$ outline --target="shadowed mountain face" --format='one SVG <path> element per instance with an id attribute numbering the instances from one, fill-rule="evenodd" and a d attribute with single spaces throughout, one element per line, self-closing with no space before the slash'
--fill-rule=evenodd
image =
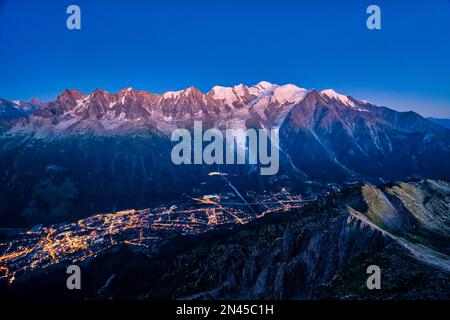
<path id="1" fill-rule="evenodd" d="M 17 101 L 13 102 L 0 98 L 0 121 L 4 121 L 22 118 L 27 116 L 33 113 L 38 107 L 43 105 L 37 100 L 32 100 L 31 102 Z"/>
<path id="2" fill-rule="evenodd" d="M 256 176 L 254 168 L 247 166 L 220 169 L 235 173 L 234 184 L 242 188 L 242 192 L 267 188 L 293 187 L 303 192 L 312 185 L 320 187 L 329 182 L 369 181 L 376 182 L 420 177 L 442 179 L 450 179 L 450 131 L 412 112 L 403 113 L 354 99 L 331 90 L 311 91 L 290 84 L 281 86 L 265 82 L 253 86 L 215 87 L 205 94 L 193 87 L 183 90 L 158 94 L 126 88 L 116 93 L 110 93 L 98 89 L 87 95 L 74 90 L 64 90 L 55 101 L 44 104 L 37 101 L 30 103 L 1 101 L 0 110 L 9 115 L 0 121 L 0 215 L 3 225 L 15 226 L 66 221 L 75 217 L 130 208 L 146 207 L 155 201 L 178 198 L 201 188 L 205 176 L 208 172 L 217 170 L 217 166 L 174 166 L 169 155 L 174 144 L 170 141 L 170 133 L 177 127 L 191 128 L 194 120 L 202 120 L 204 128 L 215 127 L 221 129 L 280 128 L 280 170 L 276 176 Z M 220 187 L 207 192 L 223 192 Z"/>
<path id="3" fill-rule="evenodd" d="M 199 184 L 203 168 L 192 166 L 188 169 L 173 165 L 170 158 L 170 150 L 171 144 L 167 137 L 148 132 L 144 135 L 133 136 L 100 137 L 87 135 L 66 137 L 49 141 L 28 136 L 16 136 L 2 139 L 0 146 L 0 158 L 2 173 L 0 177 L 0 211 L 3 226 L 11 225 L 15 226 L 68 221 L 107 210 L 112 211 L 127 208 L 131 205 L 138 207 L 145 207 L 149 204 L 179 197 L 184 192 Z"/>
<path id="4" fill-rule="evenodd" d="M 282 150 L 290 155 L 296 168 L 302 171 L 313 180 L 317 179 L 343 181 L 341 180 L 380 179 L 389 180 L 424 176 L 450 179 L 450 131 L 431 123 L 413 112 L 399 113 L 387 108 L 382 108 L 349 98 L 347 101 L 334 99 L 313 90 L 298 104 L 294 106 L 281 127 L 280 138 Z"/>
<path id="5" fill-rule="evenodd" d="M 270 215 L 228 232 L 212 232 L 195 237 L 170 237 L 156 250 L 146 253 L 128 246 L 105 253 L 82 265 L 84 277 L 84 288 L 76 298 L 133 299 L 450 299 L 450 216 L 450 187 L 449 182 L 426 180 L 375 186 L 367 184 L 355 185 L 302 207 L 277 215 Z M 75 297 L 76 293 L 69 292 L 57 285 L 64 282 L 64 273 L 59 266 L 43 273 L 38 271 L 28 277 L 21 278 L 13 287 L 3 289 L 2 294 L 37 295 L 43 297 Z M 371 265 L 380 266 L 382 274 L 382 290 L 368 290 L 366 286 L 367 275 L 366 268 Z M 31 280 L 33 287 L 28 287 Z"/>

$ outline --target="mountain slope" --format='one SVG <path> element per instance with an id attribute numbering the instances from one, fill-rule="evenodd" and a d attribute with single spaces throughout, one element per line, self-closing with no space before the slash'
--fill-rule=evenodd
<path id="1" fill-rule="evenodd" d="M 69 136 L 62 139 L 45 140 L 26 135 L 10 137 L 0 137 L 0 216 L 2 226 L 29 226 L 42 223 L 57 223 L 106 211 L 114 211 L 127 208 L 132 204 L 138 207 L 145 207 L 152 203 L 179 197 L 185 192 L 192 190 L 192 185 L 200 185 L 202 175 L 207 175 L 202 167 L 192 166 L 189 171 L 182 167 L 173 165 L 170 159 L 171 144 L 168 138 L 149 131 L 140 135 L 111 137 L 83 135 Z"/>
<path id="2" fill-rule="evenodd" d="M 328 91 L 324 93 L 313 90 L 298 104 L 292 109 L 281 128 L 280 134 L 281 148 L 293 159 L 295 166 L 313 178 L 332 179 L 337 181 L 367 178 L 380 178 L 389 180 L 407 177 L 424 176 L 439 178 L 450 178 L 450 131 L 431 122 L 412 112 L 402 113 L 355 100 L 349 97 L 333 95 Z"/>

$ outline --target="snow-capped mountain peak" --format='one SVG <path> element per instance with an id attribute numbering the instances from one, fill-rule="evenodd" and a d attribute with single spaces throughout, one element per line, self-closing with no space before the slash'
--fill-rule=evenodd
<path id="1" fill-rule="evenodd" d="M 336 100 L 348 106 L 355 107 L 355 104 L 348 96 L 338 93 L 332 89 L 325 89 L 320 92 L 321 96 L 328 100 Z"/>
<path id="2" fill-rule="evenodd" d="M 237 95 L 232 87 L 214 86 L 211 90 L 210 92 L 212 96 L 218 99 L 222 99 L 233 98 Z"/>
<path id="3" fill-rule="evenodd" d="M 305 97 L 308 92 L 308 90 L 303 88 L 301 88 L 292 84 L 286 84 L 288 85 L 279 86 L 275 88 L 273 93 L 272 100 L 279 102 L 280 104 L 289 103 L 297 103 L 301 101 Z"/>
<path id="4" fill-rule="evenodd" d="M 120 96 L 127 95 L 131 93 L 136 93 L 137 91 L 131 87 L 128 87 L 124 88 L 117 92 L 118 95 Z"/>
<path id="5" fill-rule="evenodd" d="M 238 88 L 238 86 L 231 87 L 215 86 L 214 86 L 208 94 L 215 100 L 223 100 L 227 105 L 232 106 L 234 102 L 239 101 L 241 100 L 240 95 L 244 94 L 244 90 L 242 87 Z"/>
<path id="6" fill-rule="evenodd" d="M 251 92 L 263 93 L 265 94 L 273 92 L 278 86 L 277 84 L 273 84 L 269 82 L 265 81 L 262 81 L 257 84 L 251 87 Z"/>
<path id="7" fill-rule="evenodd" d="M 146 125 L 156 125 L 158 129 L 167 128 L 172 128 L 179 122 L 188 123 L 194 120 L 206 120 L 214 126 L 223 127 L 230 126 L 244 128 L 249 124 L 264 127 L 280 126 L 294 107 L 302 104 L 303 109 L 314 96 L 320 97 L 319 102 L 332 105 L 350 106 L 352 110 L 369 112 L 364 103 L 330 89 L 320 91 L 304 89 L 293 84 L 278 85 L 266 81 L 262 81 L 250 87 L 242 83 L 230 87 L 215 85 L 208 93 L 203 93 L 193 86 L 177 91 L 170 91 L 160 94 L 154 94 L 143 90 L 139 91 L 127 86 L 113 94 L 98 88 L 86 95 L 74 89 L 66 89 L 55 100 L 45 104 L 40 103 L 33 107 L 33 115 L 29 123 L 44 123 L 42 119 L 48 119 L 50 124 L 59 124 L 64 123 L 71 127 L 76 124 L 81 126 L 94 124 L 111 127 Z M 22 116 L 16 115 L 11 111 L 10 118 Z M 11 103 L 11 107 L 18 107 L 18 103 Z"/>
<path id="8" fill-rule="evenodd" d="M 180 96 L 180 95 L 183 91 L 184 90 L 179 90 L 177 91 L 169 91 L 165 92 L 162 96 L 162 98 L 167 99 L 175 99 Z"/>
<path id="9" fill-rule="evenodd" d="M 175 100 L 181 97 L 182 96 L 187 97 L 191 95 L 195 95 L 202 94 L 198 89 L 193 86 L 192 86 L 185 89 L 174 91 L 169 91 L 162 94 L 162 98 L 165 99 L 171 99 Z"/>
<path id="10" fill-rule="evenodd" d="M 254 86 L 259 87 L 265 89 L 270 89 L 277 86 L 276 84 L 273 84 L 267 81 L 262 81 L 257 84 Z"/>

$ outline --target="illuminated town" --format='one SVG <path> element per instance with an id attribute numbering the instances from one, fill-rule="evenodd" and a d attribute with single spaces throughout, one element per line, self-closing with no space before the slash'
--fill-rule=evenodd
<path id="1" fill-rule="evenodd" d="M 140 210 L 128 210 L 115 213 L 95 215 L 72 223 L 59 224 L 46 227 L 39 225 L 26 232 L 21 233 L 4 242 L 0 242 L 0 285 L 7 285 L 13 283 L 15 279 L 28 272 L 45 268 L 65 261 L 80 262 L 90 259 L 111 248 L 120 244 L 130 245 L 138 249 L 151 250 L 163 239 L 162 232 L 173 232 L 183 235 L 195 235 L 219 228 L 230 228 L 237 224 L 244 224 L 270 213 L 278 213 L 301 207 L 306 200 L 299 195 L 293 195 L 285 189 L 275 193 L 266 192 L 261 195 L 249 195 L 251 201 L 247 202 L 242 198 L 230 193 L 206 195 L 199 197 L 190 197 L 184 202 Z"/>

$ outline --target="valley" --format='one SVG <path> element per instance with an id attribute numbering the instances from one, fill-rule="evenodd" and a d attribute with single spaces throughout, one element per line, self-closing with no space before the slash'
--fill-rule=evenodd
<path id="1" fill-rule="evenodd" d="M 21 274 L 44 268 L 67 261 L 77 263 L 94 258 L 99 254 L 116 246 L 123 244 L 134 246 L 151 251 L 171 233 L 183 235 L 195 235 L 220 228 L 229 228 L 237 224 L 245 224 L 253 220 L 268 214 L 284 212 L 294 208 L 300 208 L 305 201 L 300 195 L 292 195 L 285 190 L 276 193 L 260 196 L 252 203 L 244 203 L 236 196 L 206 195 L 201 198 L 192 198 L 190 202 L 183 202 L 141 210 L 131 210 L 123 211 L 112 214 L 103 214 L 91 216 L 73 223 L 63 223 L 46 227 L 39 225 L 23 233 L 15 234 L 12 239 L 0 243 L 0 281 L 11 284 Z"/>
<path id="2" fill-rule="evenodd" d="M 63 299 L 330 299 L 447 299 L 450 286 L 449 215 L 450 183 L 442 181 L 422 180 L 378 186 L 356 184 L 308 201 L 285 191 L 260 197 L 258 203 L 263 212 L 257 216 L 242 213 L 245 206 L 230 198 L 227 205 L 212 194 L 195 200 L 185 208 L 180 205 L 148 210 L 121 212 L 96 216 L 73 223 L 48 228 L 40 226 L 26 233 L 15 235 L 12 241 L 2 243 L 3 251 L 6 243 L 11 251 L 1 256 L 3 284 L 0 288 L 0 295 L 34 296 L 38 291 L 41 297 Z M 78 263 L 83 271 L 83 290 L 75 293 L 64 290 L 65 265 Z M 372 291 L 365 289 L 366 267 L 372 264 L 380 265 L 382 272 L 382 290 Z M 442 217 L 433 226 L 420 219 L 423 214 Z M 404 198 L 403 193 L 415 196 Z M 421 211 L 411 209 L 413 204 Z"/>
<path id="3" fill-rule="evenodd" d="M 252 86 L 214 87 L 205 94 L 194 87 L 157 94 L 127 87 L 113 94 L 98 88 L 87 95 L 71 88 L 64 91 L 52 102 L 0 100 L 0 296 L 9 296 L 81 299 L 380 299 L 448 298 L 450 262 L 449 186 L 450 174 L 450 130 L 413 112 L 401 112 L 329 90 L 303 89 L 292 84 L 278 85 L 264 81 Z M 262 164 L 250 162 L 238 165 L 201 163 L 179 163 L 174 163 L 170 157 L 175 144 L 170 135 L 178 128 L 191 137 L 198 120 L 206 130 L 223 133 L 228 129 L 255 132 L 260 129 L 277 130 L 279 163 L 275 175 L 261 175 Z M 83 269 L 84 291 L 73 293 L 64 288 L 65 267 L 73 262 Z M 381 265 L 386 290 L 369 293 L 363 289 L 368 264 Z M 198 138 L 197 147 L 205 148 L 205 142 Z"/>

